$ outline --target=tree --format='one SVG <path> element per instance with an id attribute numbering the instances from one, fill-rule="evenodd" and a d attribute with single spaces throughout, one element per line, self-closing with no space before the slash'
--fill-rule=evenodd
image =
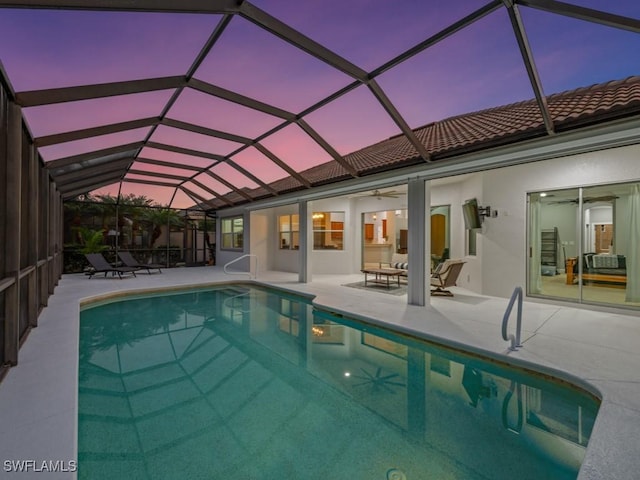
<path id="1" fill-rule="evenodd" d="M 98 253 L 102 252 L 108 248 L 108 246 L 104 244 L 104 232 L 101 230 L 95 230 L 84 227 L 77 227 L 81 244 L 80 252 L 84 254 L 93 253 Z"/>
<path id="2" fill-rule="evenodd" d="M 183 222 L 177 211 L 169 208 L 152 208 L 144 210 L 142 218 L 151 225 L 151 230 L 150 247 L 153 248 L 153 245 L 160 236 L 162 232 L 162 226 L 175 227 L 182 227 Z"/>

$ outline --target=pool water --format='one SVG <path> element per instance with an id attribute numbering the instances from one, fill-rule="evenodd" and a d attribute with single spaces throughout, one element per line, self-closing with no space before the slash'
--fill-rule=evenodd
<path id="1" fill-rule="evenodd" d="M 178 479 L 471 479 L 576 479 L 598 408 L 597 400 L 575 388 L 456 351 L 315 310 L 307 299 L 272 290 L 226 285 L 219 288 L 127 299 L 86 308 L 81 312 L 80 339 L 78 445 L 79 478 Z"/>

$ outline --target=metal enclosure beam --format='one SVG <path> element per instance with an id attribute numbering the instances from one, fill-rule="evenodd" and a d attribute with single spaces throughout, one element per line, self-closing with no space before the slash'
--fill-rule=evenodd
<path id="1" fill-rule="evenodd" d="M 6 224 L 12 227 L 6 229 L 4 250 L 6 275 L 14 278 L 14 283 L 5 290 L 4 350 L 4 364 L 16 365 L 18 361 L 19 339 L 20 293 L 20 283 L 19 279 L 21 250 L 22 246 L 21 229 L 22 143 L 22 115 L 21 108 L 13 102 L 8 101 L 8 109 L 6 175 L 6 188 L 4 196 L 4 200 L 6 207 Z"/>
<path id="2" fill-rule="evenodd" d="M 139 179 L 133 179 L 125 178 L 121 181 L 124 183 L 132 183 L 148 185 L 157 186 L 161 186 L 173 188 L 178 188 L 179 186 L 178 184 L 174 183 L 158 181 L 147 180 Z"/>
<path id="3" fill-rule="evenodd" d="M 43 147 L 61 143 L 79 140 L 96 136 L 104 135 L 157 125 L 161 120 L 157 117 L 148 118 L 89 128 L 68 132 L 44 136 L 34 139 L 34 144 L 38 147 Z"/>
<path id="4" fill-rule="evenodd" d="M 126 168 L 133 160 L 129 158 L 121 160 L 117 160 L 103 163 L 93 166 L 75 169 L 68 172 L 56 175 L 53 171 L 52 176 L 58 186 L 80 179 L 103 173 L 120 171 L 124 174 Z"/>
<path id="5" fill-rule="evenodd" d="M 578 19 L 592 22 L 637 33 L 640 33 L 640 20 L 575 5 L 553 0 L 516 0 L 516 3 L 529 7 L 544 11 Z"/>
<path id="6" fill-rule="evenodd" d="M 240 8 L 240 14 L 247 19 L 264 29 L 325 63 L 358 80 L 363 83 L 366 83 L 368 79 L 367 72 L 323 46 L 307 37 L 296 30 L 248 2 L 243 2 Z"/>
<path id="7" fill-rule="evenodd" d="M 91 191 L 93 183 L 101 183 L 108 180 L 111 184 L 120 181 L 124 175 L 124 171 L 120 170 L 116 172 L 110 172 L 88 178 L 84 178 L 72 181 L 62 185 L 58 185 L 59 190 L 64 194 L 72 190 L 76 190 L 78 188 L 87 188 Z"/>
<path id="8" fill-rule="evenodd" d="M 16 93 L 16 102 L 23 107 L 31 107 L 85 100 L 140 93 L 184 87 L 186 81 L 183 76 L 169 77 L 98 84 L 20 92 Z"/>
<path id="9" fill-rule="evenodd" d="M 110 179 L 96 182 L 89 187 L 83 186 L 76 188 L 72 190 L 68 190 L 63 192 L 61 190 L 62 200 L 70 199 L 78 195 L 87 193 L 92 190 L 105 186 L 110 185 L 119 181 L 119 179 L 114 180 Z"/>
<path id="10" fill-rule="evenodd" d="M 221 183 L 231 189 L 238 194 L 245 198 L 246 200 L 251 201 L 253 198 L 245 192 L 224 179 L 211 171 L 212 170 L 206 170 L 204 173 L 208 175 L 215 180 Z"/>
<path id="11" fill-rule="evenodd" d="M 194 157 L 198 157 L 213 160 L 220 162 L 225 160 L 224 156 L 207 152 L 181 147 L 173 145 L 155 142 L 148 141 L 145 146 L 149 148 L 153 148 L 172 152 L 186 155 Z M 202 167 L 203 169 L 207 167 Z"/>
<path id="12" fill-rule="evenodd" d="M 253 109 L 273 116 L 292 121 L 295 120 L 295 115 L 292 113 L 274 106 L 259 101 L 238 93 L 222 88 L 194 78 L 188 81 L 187 86 L 201 92 Z"/>
<path id="13" fill-rule="evenodd" d="M 52 170 L 87 161 L 116 156 L 115 158 L 106 161 L 113 161 L 121 159 L 125 157 L 118 157 L 116 155 L 130 152 L 134 152 L 139 148 L 143 146 L 143 142 L 133 142 L 135 143 L 126 144 L 76 155 L 50 161 L 45 164 L 47 169 Z"/>
<path id="14" fill-rule="evenodd" d="M 67 0 L 60 1 L 54 0 L 14 0 L 0 2 L 0 7 L 17 8 L 32 8 L 86 10 L 111 11 L 140 11 L 174 13 L 208 13 L 213 14 L 232 13 L 237 11 L 237 0 L 181 0 L 177 2 L 173 0 Z"/>
<path id="15" fill-rule="evenodd" d="M 219 199 L 225 203 L 230 206 L 234 206 L 234 203 L 228 200 L 223 196 L 219 194 L 207 186 L 197 180 L 193 179 L 189 181 L 203 190 Z"/>
<path id="16" fill-rule="evenodd" d="M 308 188 L 311 186 L 310 182 L 301 175 L 291 167 L 280 159 L 268 149 L 259 143 L 252 145 L 264 155 L 294 178 L 303 185 Z"/>
<path id="17" fill-rule="evenodd" d="M 171 162 L 160 160 L 151 159 L 142 157 L 135 158 L 135 163 L 147 164 L 161 166 L 178 169 L 188 170 L 200 172 L 202 169 L 199 167 L 183 164 Z M 133 157 L 131 160 L 134 161 Z"/>
<path id="18" fill-rule="evenodd" d="M 511 5 L 507 7 L 508 13 L 525 66 L 536 100 L 540 109 L 546 130 L 549 135 L 554 134 L 554 126 L 546 98 L 543 92 L 542 85 L 538 73 L 520 14 L 516 5 Z"/>
<path id="19" fill-rule="evenodd" d="M 242 173 L 258 185 L 264 188 L 271 193 L 277 196 L 278 192 L 274 188 L 269 185 L 265 183 L 247 170 L 237 164 L 231 159 L 227 159 L 225 162 L 237 170 Z"/>
<path id="20" fill-rule="evenodd" d="M 424 146 L 420 141 L 416 135 L 403 118 L 378 84 L 373 80 L 368 84 L 371 91 L 378 100 L 382 106 L 416 150 L 419 156 L 426 162 L 430 162 L 430 155 Z"/>
<path id="21" fill-rule="evenodd" d="M 188 181 L 189 177 L 171 174 L 162 173 L 150 171 L 139 170 L 133 169 L 129 169 L 126 174 L 130 174 L 146 176 L 155 177 L 173 180 L 181 181 Z"/>
<path id="22" fill-rule="evenodd" d="M 27 251 L 27 263 L 28 267 L 36 267 L 27 275 L 27 283 L 28 287 L 27 298 L 27 305 L 22 305 L 22 307 L 27 309 L 27 315 L 29 328 L 37 327 L 37 321 L 40 301 L 39 303 L 37 284 L 38 274 L 38 236 L 39 232 L 38 217 L 39 189 L 38 172 L 38 157 L 36 148 L 31 142 L 28 147 L 28 167 L 27 190 L 28 202 L 25 208 L 28 212 L 27 225 L 27 232 L 22 232 L 20 237 L 29 240 L 24 247 Z"/>
<path id="23" fill-rule="evenodd" d="M 163 125 L 208 136 L 210 136 L 238 143 L 248 145 L 252 143 L 252 139 L 234 134 L 221 131 L 190 123 L 169 118 L 164 118 L 160 123 Z"/>
<path id="24" fill-rule="evenodd" d="M 340 154 L 303 119 L 299 119 L 296 123 L 319 145 L 353 177 L 358 177 L 358 173 L 355 168 L 344 159 Z"/>

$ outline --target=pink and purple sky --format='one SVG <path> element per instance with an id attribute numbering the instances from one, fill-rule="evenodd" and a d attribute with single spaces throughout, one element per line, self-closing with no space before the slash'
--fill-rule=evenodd
<path id="1" fill-rule="evenodd" d="M 216 15 L 70 11 L 56 10 L 0 9 L 0 58 L 15 92 L 185 74 L 222 16 Z M 505 7 L 500 9 L 375 78 L 411 128 L 454 115 L 533 98 L 533 94 Z M 482 0 L 330 0 L 301 2 L 297 0 L 253 0 L 253 4 L 368 72 L 373 70 L 489 2 Z M 287 43 L 241 17 L 235 16 L 193 77 L 297 114 L 352 82 L 352 78 Z M 640 34 L 556 15 L 520 6 L 520 10 L 545 95 L 640 74 Z M 160 115 L 173 91 L 166 90 L 23 109 L 34 137 Z M 401 132 L 366 86 L 361 86 L 303 118 L 306 122 L 343 155 Z M 168 112 L 167 117 L 254 139 L 281 123 L 281 119 L 187 88 Z M 296 125 L 291 125 L 260 141 L 263 145 L 298 172 L 332 158 Z M 150 141 L 227 156 L 243 144 L 159 125 Z M 149 129 L 145 128 L 45 147 L 39 151 L 46 161 L 146 139 Z M 252 146 L 232 156 L 236 163 L 267 183 L 288 175 Z M 640 19 L 639 0 L 572 0 L 567 3 Z M 145 147 L 139 156 L 204 167 L 213 164 L 213 160 Z M 121 192 L 144 194 L 162 204 L 170 202 L 175 189 L 124 182 Z M 227 164 L 218 164 L 211 171 L 240 188 L 255 188 L 255 183 Z M 193 171 L 135 163 L 134 170 L 191 176 Z M 196 179 L 221 194 L 230 189 L 205 174 Z M 171 206 L 188 207 L 195 202 L 179 191 Z M 187 188 L 208 199 L 212 196 L 192 183 Z M 117 194 L 118 184 L 101 188 L 97 193 Z M 144 175 L 131 174 L 127 177 L 145 179 Z"/>

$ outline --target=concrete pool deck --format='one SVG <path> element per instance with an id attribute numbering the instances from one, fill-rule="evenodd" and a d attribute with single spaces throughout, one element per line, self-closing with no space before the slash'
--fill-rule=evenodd
<path id="1" fill-rule="evenodd" d="M 533 362 L 545 370 L 563 372 L 566 378 L 575 378 L 592 386 L 591 390 L 600 392 L 603 400 L 580 474 L 579 479 L 636 479 L 640 464 L 637 446 L 640 438 L 640 315 L 617 313 L 526 301 L 523 310 L 523 348 L 516 352 L 508 352 L 508 343 L 501 338 L 501 323 L 508 300 L 481 296 L 456 288 L 454 297 L 432 297 L 430 306 L 420 307 L 406 305 L 406 295 L 396 296 L 346 287 L 340 285 L 362 280 L 362 275 L 314 275 L 312 283 L 297 284 L 297 274 L 278 272 L 261 272 L 257 281 L 315 296 L 314 302 L 332 310 L 362 316 L 409 332 L 501 356 L 507 356 L 515 362 Z M 135 278 L 116 279 L 96 277 L 90 280 L 84 275 L 64 275 L 39 318 L 39 326 L 31 332 L 19 353 L 19 365 L 11 369 L 0 385 L 0 451 L 3 463 L 0 473 L 1 478 L 75 478 L 73 472 L 43 473 L 16 473 L 7 471 L 7 461 L 31 460 L 68 462 L 76 458 L 78 320 L 81 300 L 111 293 L 239 280 L 247 277 L 225 275 L 220 266 L 165 269 L 161 275 L 141 273 Z"/>

